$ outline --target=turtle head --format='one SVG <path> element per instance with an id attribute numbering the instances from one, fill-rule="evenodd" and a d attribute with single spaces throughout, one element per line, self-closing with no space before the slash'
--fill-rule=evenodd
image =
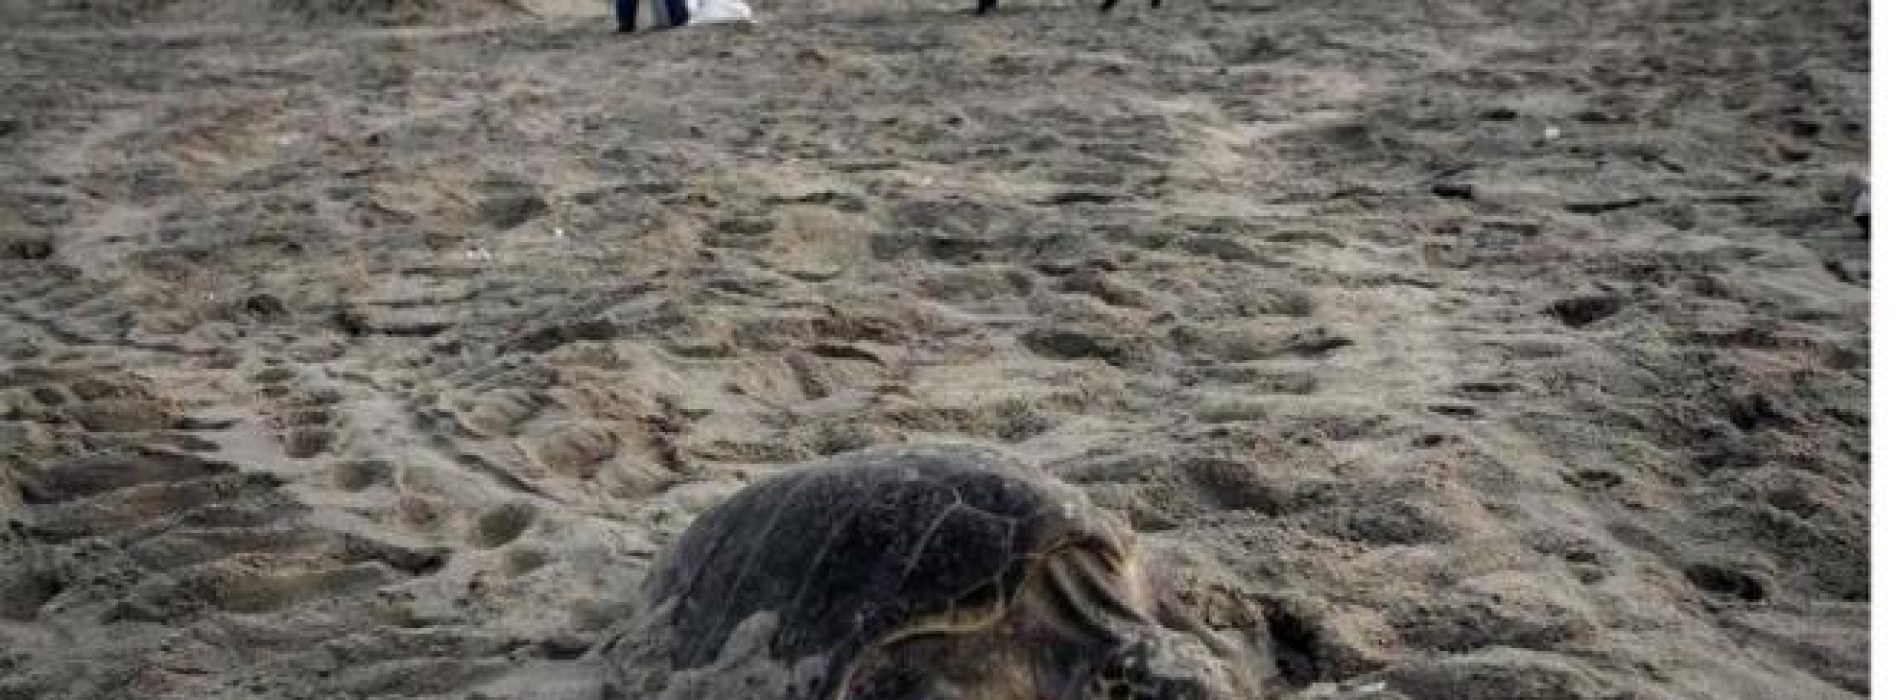
<path id="1" fill-rule="evenodd" d="M 1240 700 L 1225 664 L 1192 636 L 1159 630 L 1132 638 L 1110 654 L 1099 666 L 1081 696 L 1081 700 Z"/>

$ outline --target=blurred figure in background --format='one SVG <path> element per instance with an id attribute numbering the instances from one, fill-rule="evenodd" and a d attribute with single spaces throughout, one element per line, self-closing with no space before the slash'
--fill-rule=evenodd
<path id="1" fill-rule="evenodd" d="M 655 26 L 663 28 L 679 27 L 687 24 L 689 17 L 686 0 L 645 0 L 652 4 Z M 619 32 L 626 33 L 633 32 L 637 27 L 637 11 L 642 0 L 614 0 L 615 11 Z"/>

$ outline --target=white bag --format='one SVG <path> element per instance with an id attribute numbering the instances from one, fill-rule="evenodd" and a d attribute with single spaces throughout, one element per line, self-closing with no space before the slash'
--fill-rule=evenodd
<path id="1" fill-rule="evenodd" d="M 689 25 L 735 22 L 752 22 L 752 12 L 745 0 L 688 0 L 689 16 Z"/>

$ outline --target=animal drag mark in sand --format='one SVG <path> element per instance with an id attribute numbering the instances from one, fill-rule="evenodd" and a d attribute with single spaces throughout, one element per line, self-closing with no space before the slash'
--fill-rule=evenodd
<path id="1" fill-rule="evenodd" d="M 1237 699 L 1244 696 L 1222 641 L 1169 606 L 1162 573 L 1144 564 L 1132 533 L 1069 486 L 969 449 L 910 449 L 864 451 L 797 468 L 747 487 L 694 522 L 661 558 L 647 580 L 639 613 L 602 647 L 623 698 L 731 698 L 763 700 L 873 700 L 979 698 L 990 700 Z"/>

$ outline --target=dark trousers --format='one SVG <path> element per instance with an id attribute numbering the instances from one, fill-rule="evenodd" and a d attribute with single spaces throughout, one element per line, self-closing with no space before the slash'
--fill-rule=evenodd
<path id="1" fill-rule="evenodd" d="M 664 10 L 656 13 L 655 26 L 662 27 L 676 27 L 685 25 L 689 18 L 685 0 L 653 0 L 657 10 Z M 643 0 L 615 0 L 614 5 L 619 31 L 626 32 L 633 31 L 637 25 L 636 18 L 639 4 Z"/>
<path id="2" fill-rule="evenodd" d="M 638 0 L 615 0 L 614 7 L 619 32 L 632 32 L 636 27 Z"/>

